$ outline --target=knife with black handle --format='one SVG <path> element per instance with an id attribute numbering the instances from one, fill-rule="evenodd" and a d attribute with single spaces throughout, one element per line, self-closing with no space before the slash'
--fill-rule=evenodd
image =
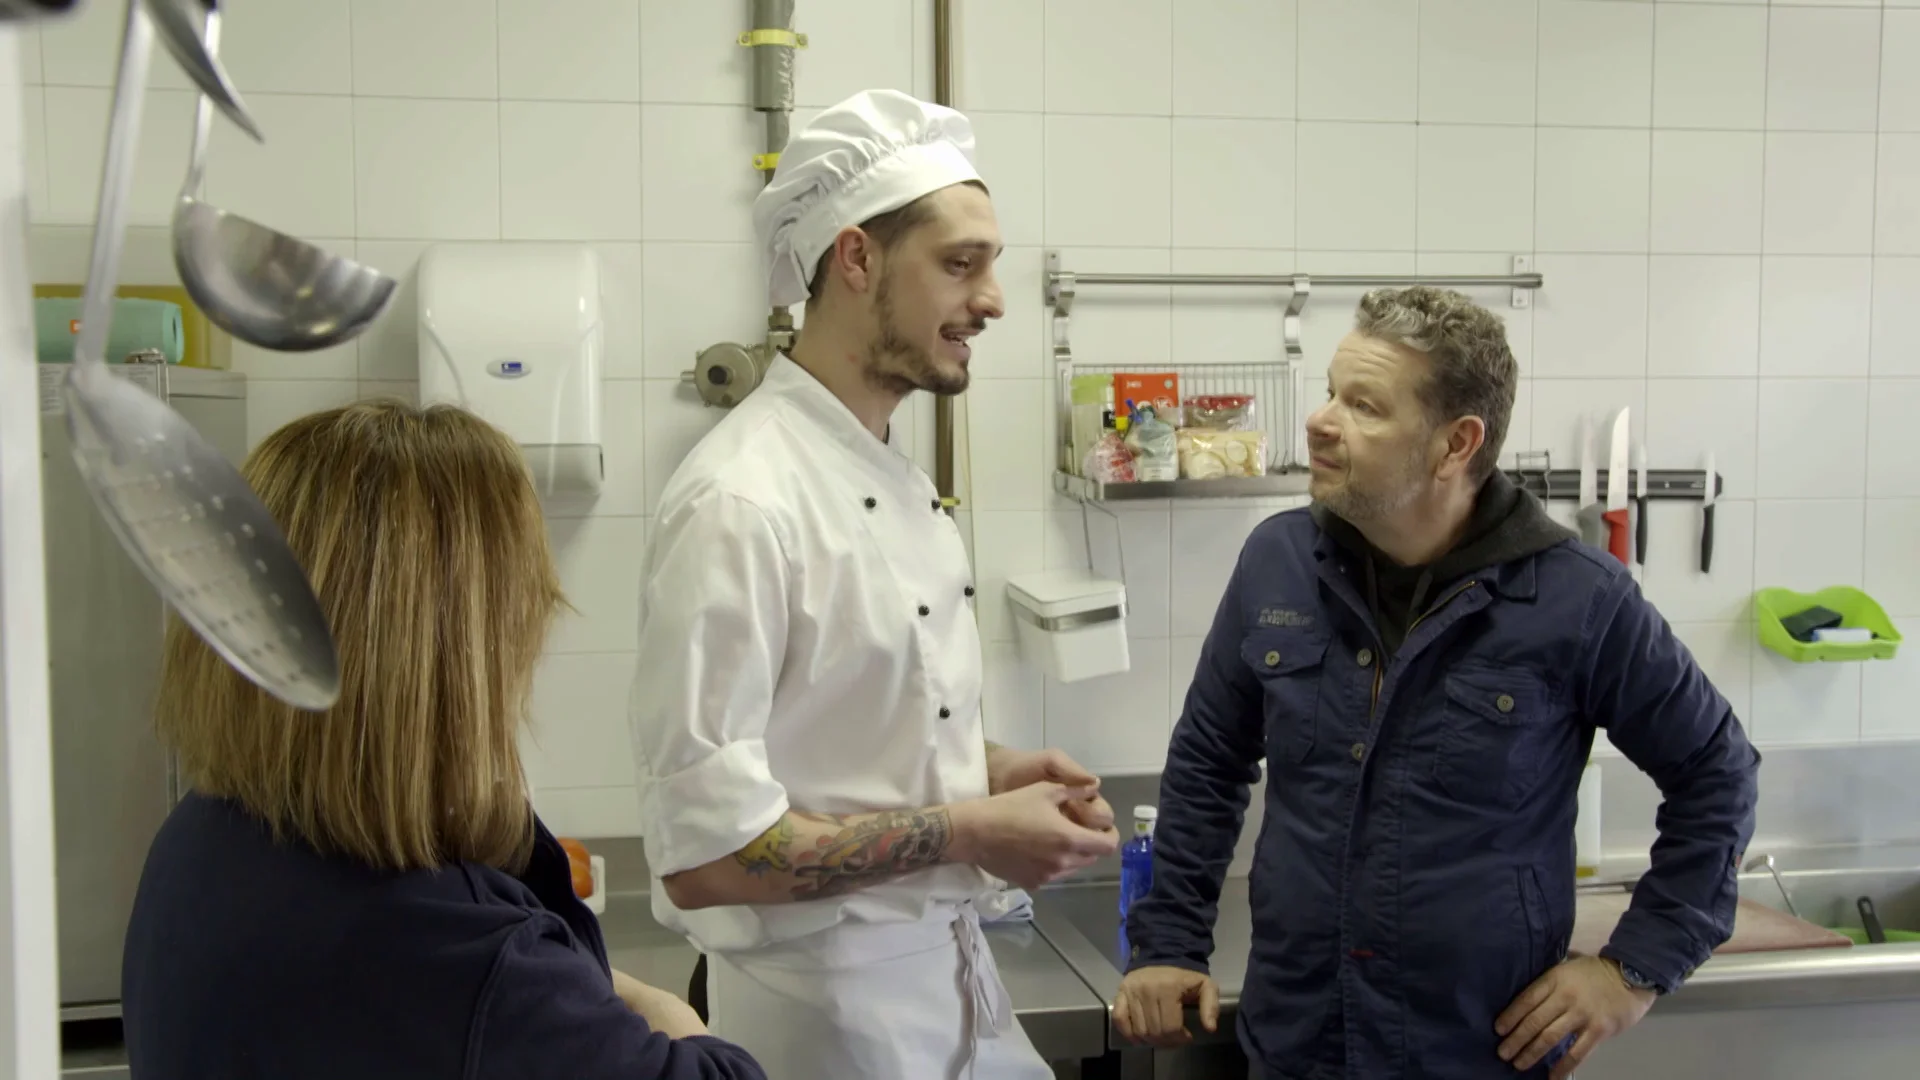
<path id="1" fill-rule="evenodd" d="M 1648 545 L 1648 531 L 1647 458 L 1644 442 L 1636 450 L 1636 495 L 1635 499 L 1637 516 L 1636 529 L 1636 562 L 1645 567 Z"/>
<path id="2" fill-rule="evenodd" d="M 1703 516 L 1700 558 L 1700 569 L 1702 573 L 1710 572 L 1711 567 L 1714 532 L 1714 504 L 1717 492 L 1718 481 L 1713 452 L 1708 452 L 1706 459 L 1703 499 Z"/>

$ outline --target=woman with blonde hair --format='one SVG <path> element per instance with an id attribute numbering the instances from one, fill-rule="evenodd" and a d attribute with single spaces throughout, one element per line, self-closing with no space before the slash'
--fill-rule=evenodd
<path id="1" fill-rule="evenodd" d="M 304 564 L 335 635 L 343 675 L 340 701 L 324 713 L 299 712 L 249 684 L 177 620 L 168 630 L 155 723 L 191 787 L 153 841 L 124 948 L 123 1010 L 132 1073 L 144 1080 L 765 1080 L 744 1050 L 711 1037 L 685 1002 L 611 969 L 597 922 L 573 893 L 567 856 L 532 810 L 517 748 L 536 662 L 561 596 L 538 501 L 516 444 L 479 419 L 456 408 L 362 403 L 297 419 L 272 434 L 250 456 L 243 470 Z"/>

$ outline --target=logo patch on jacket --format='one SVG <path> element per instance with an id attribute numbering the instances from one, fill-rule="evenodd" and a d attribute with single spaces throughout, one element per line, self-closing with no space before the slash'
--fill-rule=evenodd
<path id="1" fill-rule="evenodd" d="M 1307 613 L 1287 608 L 1263 608 L 1258 615 L 1258 625 L 1264 627 L 1297 628 L 1312 626 L 1315 618 Z"/>

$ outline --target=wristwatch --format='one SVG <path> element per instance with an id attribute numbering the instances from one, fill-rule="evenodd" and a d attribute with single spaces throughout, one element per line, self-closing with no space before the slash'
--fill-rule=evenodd
<path id="1" fill-rule="evenodd" d="M 1667 991 L 1651 979 L 1629 965 L 1616 961 L 1614 962 L 1623 980 L 1629 988 L 1652 991 L 1657 995 L 1664 995 Z"/>

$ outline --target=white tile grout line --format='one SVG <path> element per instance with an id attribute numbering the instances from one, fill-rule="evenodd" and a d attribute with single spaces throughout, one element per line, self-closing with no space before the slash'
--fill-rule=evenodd
<path id="1" fill-rule="evenodd" d="M 1414 68 L 1413 113 L 1416 119 L 1413 135 L 1414 158 L 1412 191 L 1413 201 L 1413 245 L 1417 252 L 1420 245 L 1420 191 L 1423 156 L 1418 127 L 1423 113 L 1421 94 L 1423 69 L 1425 60 L 1422 35 L 1426 5 L 1425 0 L 1417 0 L 1414 10 L 1415 15 L 1413 33 L 1415 58 Z M 1415 277 L 1418 270 L 1418 257 L 1416 254 L 1415 267 Z"/>
<path id="2" fill-rule="evenodd" d="M 1539 182 L 1540 160 L 1540 124 L 1539 91 L 1544 68 L 1542 60 L 1544 33 L 1544 13 L 1537 1 L 1534 6 L 1535 32 L 1534 58 L 1532 187 L 1531 191 L 1532 215 L 1529 231 L 1530 260 L 1533 269 L 1539 272 L 1540 246 L 1538 232 L 1540 216 Z M 1528 434 L 1529 452 L 1539 446 L 1540 437 L 1535 421 L 1536 417 L 1540 361 L 1538 340 L 1540 319 L 1538 313 L 1540 296 L 1537 291 L 1528 305 L 1531 318 L 1529 354 Z"/>
<path id="3" fill-rule="evenodd" d="M 1772 15 L 1769 10 L 1763 20 L 1762 115 L 1761 120 L 1762 146 L 1760 189 L 1761 214 L 1759 246 L 1762 253 L 1755 320 L 1756 334 L 1755 372 L 1756 386 L 1754 411 L 1751 421 L 1752 440 L 1749 449 L 1752 466 L 1752 485 L 1756 499 L 1751 534 L 1749 593 L 1759 588 L 1759 542 L 1760 510 L 1757 499 L 1763 487 L 1758 450 L 1761 409 L 1764 388 L 1760 383 L 1765 348 L 1764 325 L 1764 296 L 1766 267 L 1767 167 L 1772 151 L 1772 137 L 1767 132 L 1771 77 L 1771 45 Z M 1747 688 L 1749 714 L 1745 721 L 1750 737 L 1758 740 L 1760 734 L 1754 727 L 1752 699 L 1756 687 L 1755 659 L 1750 655 Z M 1749 634 L 1747 648 L 1750 654 L 1758 654 L 1757 627 Z"/>
<path id="4" fill-rule="evenodd" d="M 1292 152 L 1294 175 L 1292 180 L 1293 204 L 1293 224 L 1290 242 L 1293 251 L 1297 253 L 1300 240 L 1301 168 L 1301 123 L 1297 116 L 1300 111 L 1301 79 L 1301 9 L 1303 0 L 1294 0 L 1292 11 L 1292 38 L 1294 45 L 1294 80 L 1292 110 L 1296 117 L 1292 122 Z M 1308 416 L 1304 400 L 1294 400 L 1296 387 L 1302 391 L 1300 397 L 1305 397 L 1305 378 L 1295 379 L 1289 371 L 1286 382 L 1287 410 L 1289 417 L 1287 437 L 1290 441 L 1288 453 L 1295 451 L 1301 444 Z M 1293 254 L 1289 260 L 1298 271 L 1297 254 Z"/>
<path id="5" fill-rule="evenodd" d="M 499 34 L 499 0 L 493 0 L 493 241 L 498 242 L 507 236 L 507 127 L 499 102 L 501 56 L 505 47 Z"/>
<path id="6" fill-rule="evenodd" d="M 1659 50 L 1658 7 L 1649 12 L 1649 94 L 1647 110 L 1647 132 L 1648 170 L 1646 205 L 1646 243 L 1649 253 L 1643 268 L 1647 285 L 1643 303 L 1643 379 L 1650 380 L 1652 376 L 1651 350 L 1653 319 L 1652 303 L 1654 286 L 1652 276 L 1653 224 L 1652 211 L 1656 171 L 1654 119 Z M 1644 453 L 1651 436 L 1650 423 L 1651 413 L 1649 388 L 1643 382 L 1642 395 L 1643 410 L 1639 445 Z M 1641 575 L 1644 580 L 1646 574 L 1643 565 Z"/>
<path id="7" fill-rule="evenodd" d="M 1878 170 L 1882 137 L 1879 131 L 1885 73 L 1885 9 L 1881 7 L 1877 35 L 1874 119 L 1875 123 L 1872 210 L 1870 217 L 1869 245 L 1871 250 L 1878 252 L 1879 182 Z M 1862 419 L 1862 471 L 1862 492 L 1870 493 L 1872 454 L 1871 432 L 1873 411 L 1871 386 L 1873 347 L 1872 339 L 1875 268 L 1875 261 L 1869 257 L 1867 291 L 1867 368 L 1869 383 L 1865 413 Z M 1862 538 L 1861 547 L 1861 583 L 1864 592 L 1870 575 L 1869 558 L 1871 548 L 1869 503 L 1863 498 L 1861 509 Z M 1856 711 L 1856 738 L 1864 738 L 1866 733 L 1865 716 L 1866 709 L 1864 668 L 1859 675 L 1858 705 Z"/>

